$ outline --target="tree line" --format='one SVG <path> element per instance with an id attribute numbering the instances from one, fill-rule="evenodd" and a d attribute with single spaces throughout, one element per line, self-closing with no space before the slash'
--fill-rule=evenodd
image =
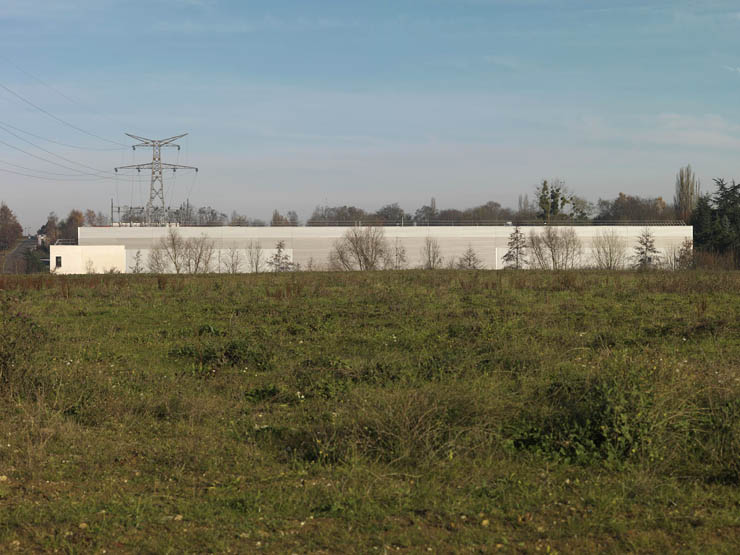
<path id="1" fill-rule="evenodd" d="M 541 181 L 530 200 L 529 195 L 520 195 L 516 208 L 505 207 L 494 201 L 463 209 L 437 207 L 435 199 L 412 211 L 406 211 L 395 202 L 370 211 L 352 205 L 330 206 L 317 206 L 306 222 L 301 222 L 295 211 L 274 211 L 269 221 L 249 217 L 234 211 L 229 215 L 209 206 L 197 207 L 186 202 L 168 213 L 168 219 L 182 225 L 251 226 L 348 225 L 380 226 L 389 225 L 444 225 L 509 222 L 513 224 L 536 223 L 639 223 L 681 221 L 694 225 L 695 248 L 700 252 L 721 258 L 729 265 L 737 266 L 740 262 L 740 184 L 720 178 L 714 180 L 714 191 L 702 194 L 699 182 L 690 165 L 680 169 L 676 176 L 673 201 L 669 202 L 661 197 L 646 197 L 621 193 L 610 199 L 599 199 L 595 204 L 571 192 L 563 182 L 557 179 Z M 101 212 L 74 209 L 63 219 L 52 212 L 39 230 L 50 244 L 60 239 L 75 240 L 80 226 L 109 225 L 109 218 Z M 11 209 L 3 203 L 0 207 L 0 248 L 6 248 L 21 236 L 22 229 Z M 120 217 L 123 222 L 134 223 L 141 220 L 142 214 L 131 212 Z"/>
<path id="2" fill-rule="evenodd" d="M 599 199 L 595 204 L 571 192 L 561 179 L 541 180 L 530 200 L 529 194 L 519 195 L 517 208 L 505 207 L 495 200 L 469 208 L 439 208 L 434 197 L 430 203 L 408 212 L 397 203 L 386 204 L 375 210 L 368 210 L 352 205 L 318 205 L 306 221 L 302 222 L 295 211 L 282 212 L 276 209 L 269 220 L 249 217 L 236 211 L 229 215 L 210 206 L 198 207 L 187 202 L 167 212 L 166 220 L 183 225 L 208 226 L 250 226 L 389 225 L 459 225 L 484 223 L 591 222 L 664 222 L 680 220 L 688 222 L 697 200 L 699 183 L 689 165 L 680 169 L 676 179 L 676 192 L 672 204 L 660 197 L 644 197 L 622 193 L 611 199 Z M 138 223 L 143 221 L 143 213 L 131 211 L 120 216 L 123 223 Z"/>

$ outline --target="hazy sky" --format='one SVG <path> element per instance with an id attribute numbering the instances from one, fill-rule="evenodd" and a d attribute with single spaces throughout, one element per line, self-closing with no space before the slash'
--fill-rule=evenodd
<path id="1" fill-rule="evenodd" d="M 73 207 L 107 210 L 112 197 L 123 203 L 144 203 L 149 176 L 111 178 L 113 166 L 150 160 L 145 151 L 72 149 L 46 139 L 96 149 L 119 147 L 98 137 L 128 144 L 124 131 L 155 138 L 190 132 L 181 152 L 168 152 L 166 160 L 200 166 L 198 177 L 182 174 L 167 182 L 167 200 L 174 205 L 189 197 L 191 202 L 268 219 L 272 209 L 297 210 L 304 219 L 317 204 L 354 204 L 370 210 L 394 201 L 410 211 L 436 197 L 438 207 L 467 207 L 493 199 L 510 206 L 544 177 L 560 177 L 575 192 L 592 200 L 626 193 L 671 197 L 677 168 L 691 162 L 707 190 L 713 177 L 736 177 L 740 129 L 740 5 L 732 1 L 498 0 L 269 0 L 1 0 L 0 5 L 0 84 L 59 118 L 99 137 L 88 136 L 35 109 L 0 86 L 0 195 L 29 227 L 37 228 L 51 209 L 64 216 Z"/>

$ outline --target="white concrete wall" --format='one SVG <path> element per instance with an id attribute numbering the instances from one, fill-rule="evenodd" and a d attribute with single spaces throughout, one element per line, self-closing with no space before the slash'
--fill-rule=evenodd
<path id="1" fill-rule="evenodd" d="M 244 244 L 239 243 L 234 246 L 229 245 L 222 248 L 215 248 L 208 266 L 208 272 L 217 273 L 249 273 L 253 271 L 250 261 L 250 253 L 248 248 L 241 248 Z M 133 273 L 136 266 L 136 257 L 138 252 L 144 273 L 148 271 L 148 264 L 151 248 L 135 249 L 126 249 L 126 273 Z M 259 260 L 259 272 L 265 272 L 271 270 L 268 261 L 277 251 L 273 248 L 262 248 Z M 292 262 L 293 253 L 292 249 L 283 249 L 283 255 Z M 232 268 L 236 268 L 237 272 L 232 272 Z M 173 268 L 169 269 L 174 273 Z"/>
<path id="2" fill-rule="evenodd" d="M 230 248 L 240 249 L 245 258 L 249 242 L 260 244 L 264 250 L 273 249 L 278 241 L 285 241 L 286 252 L 291 253 L 293 261 L 305 268 L 310 265 L 316 268 L 326 267 L 332 246 L 346 231 L 347 227 L 178 227 L 178 232 L 184 239 L 205 236 L 214 241 L 214 246 L 224 258 Z M 509 238 L 514 228 L 510 226 L 474 226 L 442 227 L 408 226 L 383 228 L 387 239 L 392 243 L 396 240 L 405 248 L 409 267 L 419 267 L 422 262 L 421 250 L 427 237 L 436 238 L 445 261 L 458 258 L 471 246 L 487 269 L 501 269 Z M 79 245 L 124 245 L 126 250 L 126 268 L 132 268 L 137 250 L 141 252 L 144 265 L 151 248 L 168 233 L 167 227 L 80 227 L 79 232 Z M 593 262 L 591 251 L 593 238 L 603 232 L 613 232 L 625 239 L 628 255 L 631 256 L 638 237 L 644 230 L 645 226 L 572 226 L 573 230 L 580 239 L 583 247 L 582 266 L 590 266 Z M 692 226 L 649 226 L 657 248 L 662 254 L 679 247 L 684 240 L 693 238 Z M 541 232 L 543 227 L 521 227 L 525 235 Z"/>
<path id="3" fill-rule="evenodd" d="M 50 250 L 50 272 L 58 274 L 76 274 L 103 273 L 113 271 L 125 273 L 126 250 L 124 245 L 107 245 L 103 246 L 89 245 L 51 245 Z M 61 267 L 57 268 L 56 263 L 57 257 L 61 257 Z"/>

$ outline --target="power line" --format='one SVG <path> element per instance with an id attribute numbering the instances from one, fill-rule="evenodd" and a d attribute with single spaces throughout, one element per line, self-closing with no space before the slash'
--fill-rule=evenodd
<path id="1" fill-rule="evenodd" d="M 50 89 L 71 103 L 79 107 L 89 111 L 97 115 L 101 116 L 118 125 L 113 119 L 106 115 L 91 109 L 91 108 L 72 98 L 52 85 L 26 70 L 7 57 L 0 54 L 0 59 L 3 59 L 7 63 L 22 73 Z"/>
<path id="2" fill-rule="evenodd" d="M 45 158 L 36 155 L 13 145 L 4 141 L 0 140 L 0 144 L 3 144 L 13 149 L 23 153 L 27 155 L 40 160 L 63 168 L 72 171 L 77 171 L 83 175 L 88 175 L 100 178 L 101 179 L 113 179 L 113 176 L 107 176 L 95 174 L 87 172 L 81 172 L 76 168 L 72 168 Z"/>
<path id="3" fill-rule="evenodd" d="M 102 170 L 87 165 L 67 158 L 41 147 L 9 130 L 0 123 L 0 129 L 2 129 L 11 135 L 28 144 L 52 156 L 65 161 L 94 171 L 100 174 L 107 174 Z M 81 173 L 90 173 L 88 172 L 83 172 L 76 168 L 70 168 L 36 155 L 32 154 L 9 143 L 2 141 L 1 142 L 7 146 L 33 157 L 64 168 L 73 171 L 77 171 Z M 106 178 L 112 179 L 112 176 L 106 176 Z"/>
<path id="4" fill-rule="evenodd" d="M 0 168 L 0 172 L 8 173 L 32 178 L 36 179 L 40 179 L 50 181 L 96 181 L 103 178 L 92 179 L 88 178 L 84 179 L 64 178 L 57 178 L 33 175 L 21 172 Z"/>
<path id="5" fill-rule="evenodd" d="M 70 144 L 59 141 L 38 135 L 22 129 L 1 120 L 0 124 L 32 137 L 52 143 L 62 146 L 81 150 L 100 151 L 114 151 L 127 150 L 127 148 L 121 147 L 110 147 L 102 148 L 88 147 Z"/>
<path id="6" fill-rule="evenodd" d="M 37 173 L 41 173 L 49 175 L 67 177 L 75 177 L 84 176 L 89 174 L 82 173 L 70 174 L 68 173 L 52 172 L 35 168 L 31 168 L 13 163 L 5 160 L 0 160 L 0 163 L 24 170 L 25 170 Z"/>
<path id="7" fill-rule="evenodd" d="M 125 147 L 125 144 L 110 140 L 93 133 L 87 131 L 57 116 L 35 104 L 21 95 L 9 88 L 0 82 L 0 87 L 8 92 L 20 100 L 57 121 L 84 134 L 98 139 L 103 141 Z"/>

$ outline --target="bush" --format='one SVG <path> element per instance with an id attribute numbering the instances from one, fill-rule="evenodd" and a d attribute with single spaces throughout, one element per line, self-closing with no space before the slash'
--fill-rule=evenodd
<path id="1" fill-rule="evenodd" d="M 523 404 L 519 422 L 520 427 L 509 439 L 509 444 L 517 449 L 531 450 L 541 455 L 568 463 L 584 464 L 603 461 L 619 464 L 648 447 L 649 442 L 646 438 L 652 431 L 648 421 L 653 393 L 636 375 L 626 371 L 623 375 L 567 376 L 557 380 L 548 380 L 534 390 L 531 402 Z"/>

